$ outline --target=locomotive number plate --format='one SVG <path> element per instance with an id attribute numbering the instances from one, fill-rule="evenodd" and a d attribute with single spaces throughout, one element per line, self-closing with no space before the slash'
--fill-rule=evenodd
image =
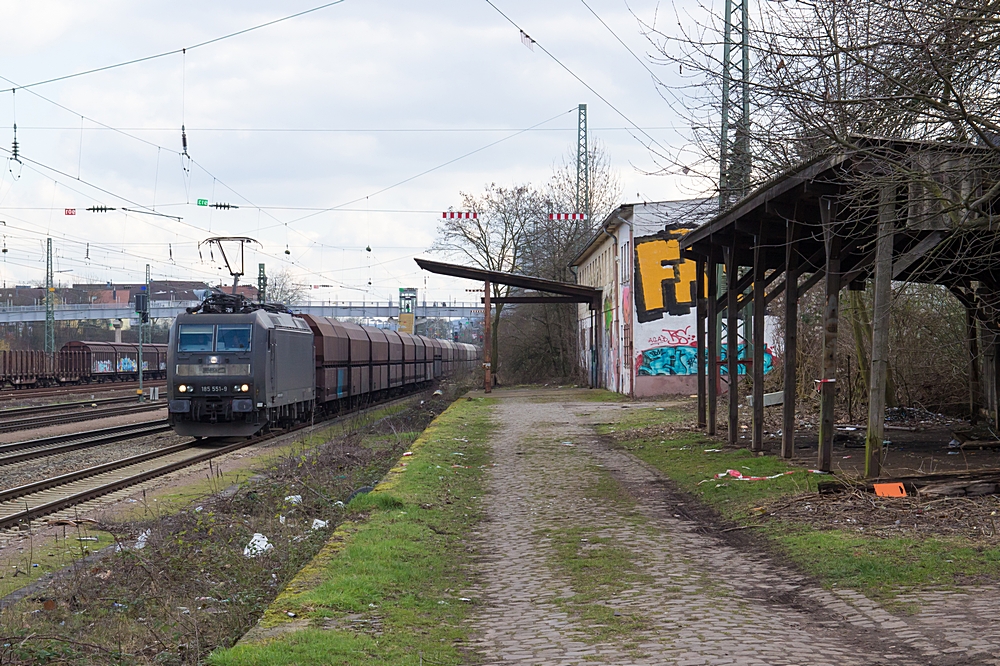
<path id="1" fill-rule="evenodd" d="M 224 392 L 228 390 L 228 386 L 220 386 L 216 385 L 214 386 L 204 386 L 203 391 L 207 393 L 213 393 Z"/>

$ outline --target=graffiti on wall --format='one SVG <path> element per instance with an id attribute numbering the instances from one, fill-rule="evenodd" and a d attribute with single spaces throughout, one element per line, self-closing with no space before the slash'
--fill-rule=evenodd
<path id="1" fill-rule="evenodd" d="M 773 355 L 771 350 L 765 343 L 764 350 L 764 373 L 767 374 L 773 369 Z M 749 346 L 745 343 L 741 343 L 737 345 L 737 359 L 742 360 L 746 359 Z M 723 345 L 720 351 L 720 355 L 723 362 L 720 367 L 723 375 L 728 374 L 728 365 L 724 363 L 727 359 L 727 347 Z M 745 375 L 749 366 L 745 364 L 738 364 L 737 369 L 739 375 Z"/>
<path id="2" fill-rule="evenodd" d="M 648 337 L 647 344 L 651 346 L 637 355 L 636 362 L 639 376 L 677 375 L 693 375 L 697 373 L 697 339 L 690 326 L 679 329 L 662 329 L 662 333 Z M 773 367 L 773 355 L 769 347 L 765 344 L 764 355 L 764 373 L 769 373 Z M 738 345 L 738 359 L 746 358 L 748 346 L 744 343 Z M 737 368 L 740 375 L 746 374 L 747 366 L 741 363 Z M 726 358 L 726 349 L 723 345 L 721 352 L 723 362 Z M 721 367 L 721 373 L 725 374 L 729 371 L 724 363 Z"/>
<path id="3" fill-rule="evenodd" d="M 638 376 L 679 375 L 693 375 L 697 373 L 697 358 L 696 347 L 688 345 L 678 345 L 680 346 L 661 347 L 645 350 L 637 356 Z"/>
<path id="4" fill-rule="evenodd" d="M 694 285 L 696 278 L 696 262 L 683 260 L 680 253 L 679 238 L 690 230 L 683 228 L 669 228 L 655 235 L 635 239 L 635 304 L 638 321 L 642 323 L 658 320 L 665 315 L 687 315 L 694 304 Z"/>

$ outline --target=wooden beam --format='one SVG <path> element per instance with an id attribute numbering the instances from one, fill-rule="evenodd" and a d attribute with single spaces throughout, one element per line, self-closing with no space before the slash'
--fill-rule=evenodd
<path id="1" fill-rule="evenodd" d="M 697 421 L 698 427 L 706 427 L 707 423 L 706 410 L 706 376 L 707 372 L 706 363 L 705 317 L 707 306 L 705 295 L 705 271 L 706 263 L 704 259 L 697 259 L 696 264 L 695 296 L 696 306 L 696 351 L 697 373 Z"/>
<path id="2" fill-rule="evenodd" d="M 737 266 L 735 259 L 735 245 L 729 249 L 726 263 L 727 279 L 727 335 L 728 389 L 729 412 L 728 421 L 728 440 L 731 445 L 735 445 L 738 440 L 739 427 L 738 422 L 738 383 L 739 378 L 738 369 L 738 324 L 737 315 L 738 311 L 737 302 L 738 291 Z"/>
<path id="3" fill-rule="evenodd" d="M 802 261 L 800 256 L 796 250 L 797 265 L 796 278 L 807 268 L 823 260 L 826 252 L 822 249 L 811 255 L 807 260 Z M 785 290 L 786 286 L 784 281 L 766 294 L 766 304 L 770 304 L 773 300 Z M 800 286 L 796 291 L 801 294 L 809 290 L 814 282 L 807 287 L 803 289 Z M 822 275 L 822 271 L 820 271 L 820 276 L 815 280 L 821 279 Z"/>
<path id="4" fill-rule="evenodd" d="M 763 450 L 764 386 L 764 319 L 766 308 L 765 301 L 765 251 L 763 247 L 763 223 L 761 223 L 754 250 L 753 283 L 752 348 L 753 361 L 752 365 L 753 381 L 752 388 L 753 402 L 752 413 L 753 411 L 751 450 L 755 452 Z"/>
<path id="5" fill-rule="evenodd" d="M 489 279 L 484 280 L 484 329 L 483 361 L 484 375 L 484 392 L 487 394 L 491 393 L 492 383 L 491 370 L 492 372 L 491 357 L 492 344 L 491 329 L 491 305 L 490 301 L 491 293 L 491 284 Z"/>
<path id="6" fill-rule="evenodd" d="M 891 300 L 891 281 L 893 273 L 893 248 L 895 232 L 895 203 L 896 189 L 894 185 L 883 185 L 880 194 L 875 260 L 873 320 L 868 422 L 866 436 L 865 459 L 865 478 L 879 477 L 881 470 L 886 398 L 885 394 L 887 377 L 889 332 Z"/>
<path id="7" fill-rule="evenodd" d="M 738 295 L 742 295 L 752 283 L 753 275 L 751 271 L 737 281 L 736 288 Z M 728 289 L 726 294 L 717 298 L 717 306 L 721 312 L 727 308 L 728 298 Z M 727 260 L 727 286 L 730 281 L 728 277 L 728 267 L 729 263 Z M 733 265 L 738 271 L 738 267 L 733 261 Z"/>
<path id="8" fill-rule="evenodd" d="M 977 309 L 974 305 L 966 308 L 966 329 L 968 349 L 969 369 L 969 388 L 970 422 L 974 425 L 978 422 L 980 403 L 980 391 L 979 352 L 977 328 Z"/>
<path id="9" fill-rule="evenodd" d="M 817 465 L 821 471 L 830 472 L 832 467 L 832 450 L 836 388 L 836 352 L 839 322 L 839 304 L 841 252 L 842 238 L 836 233 L 837 205 L 834 199 L 822 196 L 819 201 L 823 226 L 824 242 L 826 249 L 826 304 L 824 312 L 824 332 L 822 354 L 822 376 L 820 380 L 821 406 L 818 459 Z"/>
<path id="10" fill-rule="evenodd" d="M 720 370 L 718 365 L 719 347 L 719 316 L 716 298 L 718 290 L 718 278 L 719 266 L 713 256 L 708 262 L 707 268 L 708 272 L 707 323 L 707 371 L 708 381 L 707 392 L 708 398 L 707 435 L 717 435 L 717 419 L 718 395 Z"/>
<path id="11" fill-rule="evenodd" d="M 923 257 L 931 250 L 937 246 L 945 237 L 945 233 L 940 231 L 934 231 L 922 240 L 915 246 L 906 252 L 892 264 L 892 278 L 895 279 L 917 261 Z"/>
<path id="12" fill-rule="evenodd" d="M 792 458 L 794 454 L 796 383 L 797 379 L 797 334 L 798 312 L 798 268 L 799 257 L 796 247 L 798 236 L 798 226 L 794 220 L 789 220 L 786 227 L 786 260 L 785 283 L 787 287 L 785 298 L 785 308 L 783 402 L 783 422 L 781 456 L 785 458 Z"/>

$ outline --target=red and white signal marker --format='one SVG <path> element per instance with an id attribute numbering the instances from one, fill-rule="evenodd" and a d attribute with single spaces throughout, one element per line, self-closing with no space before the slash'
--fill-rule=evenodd
<path id="1" fill-rule="evenodd" d="M 478 219 L 478 212 L 466 212 L 446 211 L 442 213 L 442 219 Z"/>
<path id="2" fill-rule="evenodd" d="M 76 215 L 76 209 L 74 208 L 67 208 L 65 209 L 64 210 L 64 215 L 71 216 Z"/>
<path id="3" fill-rule="evenodd" d="M 586 220 L 586 214 L 582 213 L 550 213 L 548 217 L 551 220 Z"/>

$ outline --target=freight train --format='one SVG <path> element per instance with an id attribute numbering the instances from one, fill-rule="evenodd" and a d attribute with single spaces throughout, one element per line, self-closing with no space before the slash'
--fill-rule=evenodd
<path id="1" fill-rule="evenodd" d="M 138 377 L 139 344 L 89 341 L 70 341 L 54 354 L 48 354 L 42 351 L 18 350 L 0 352 L 0 388 L 35 388 L 66 385 L 129 381 L 136 381 Z M 161 379 L 166 377 L 167 344 L 144 344 L 142 352 L 143 377 L 147 379 Z"/>
<path id="2" fill-rule="evenodd" d="M 427 385 L 433 380 L 475 365 L 479 350 L 472 345 L 373 328 L 311 315 L 294 315 L 279 305 L 252 303 L 241 296 L 213 293 L 200 305 L 177 317 L 171 328 L 167 351 L 167 385 L 169 422 L 177 434 L 198 437 L 241 437 L 253 435 L 264 427 L 284 427 L 323 414 L 333 413 Z"/>

